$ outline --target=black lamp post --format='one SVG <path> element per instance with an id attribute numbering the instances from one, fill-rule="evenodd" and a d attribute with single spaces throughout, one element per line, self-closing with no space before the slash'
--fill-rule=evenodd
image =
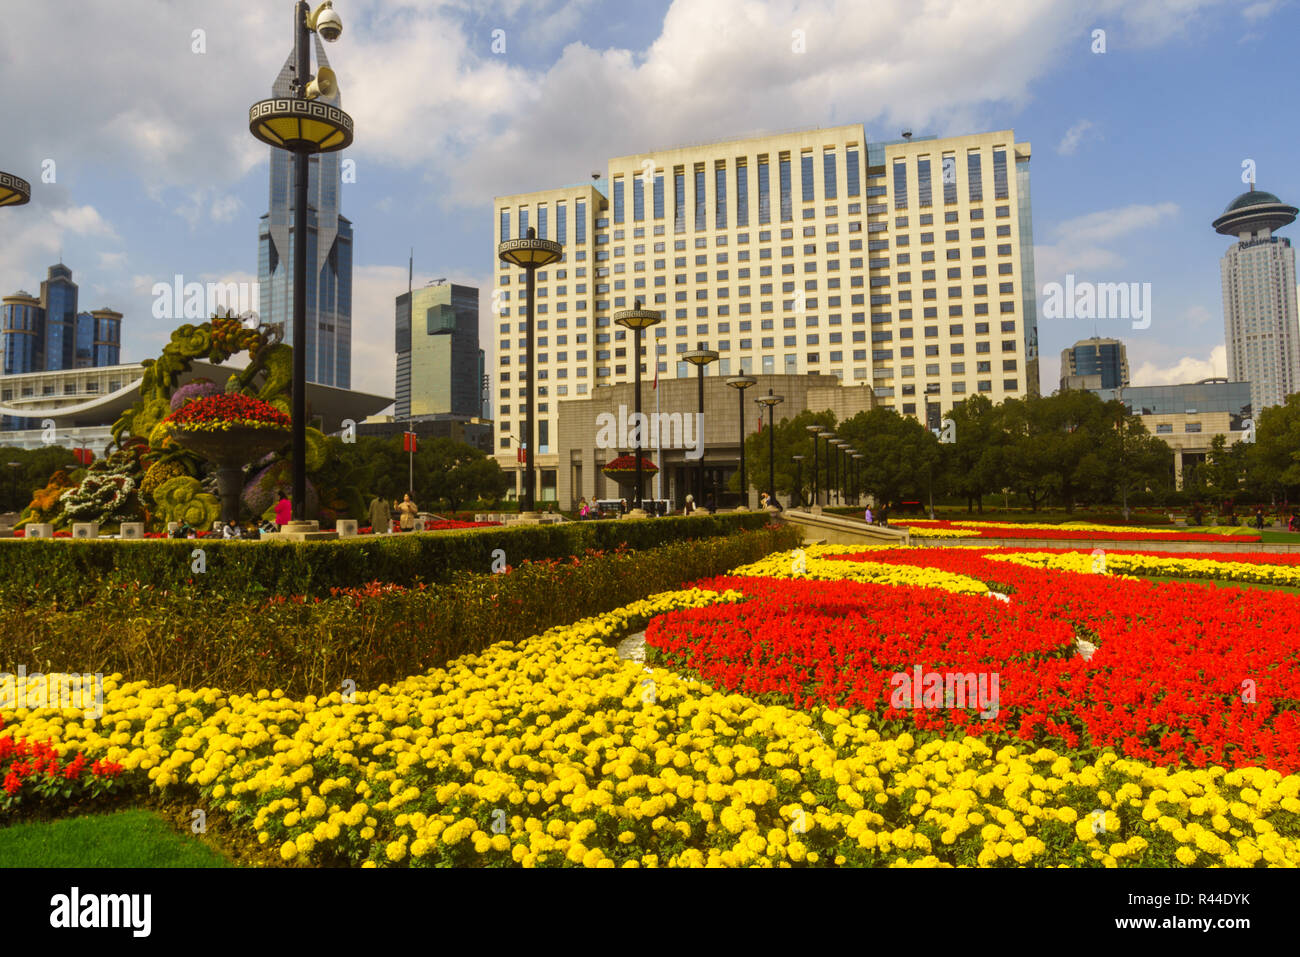
<path id="1" fill-rule="evenodd" d="M 802 461 L 806 458 L 802 455 L 793 455 L 792 458 L 796 465 L 796 489 L 797 501 L 794 503 L 796 508 L 802 508 L 803 504 L 802 489 Z"/>
<path id="2" fill-rule="evenodd" d="M 24 205 L 30 201 L 30 184 L 16 175 L 0 171 L 0 207 Z"/>
<path id="3" fill-rule="evenodd" d="M 705 367 L 719 358 L 719 352 L 705 349 L 704 343 L 700 342 L 696 350 L 682 354 L 682 359 L 696 365 L 698 373 L 698 411 L 700 416 L 698 441 L 700 442 L 700 456 L 697 477 L 697 508 L 701 505 L 704 493 L 704 476 L 705 472 L 703 434 L 704 392 L 704 383 Z"/>
<path id="4" fill-rule="evenodd" d="M 862 490 L 860 482 L 860 466 L 865 456 L 859 453 L 853 454 L 854 470 L 855 504 L 861 504 Z"/>
<path id="5" fill-rule="evenodd" d="M 502 242 L 498 247 L 499 259 L 526 270 L 526 376 L 525 381 L 526 415 L 525 437 L 526 471 L 521 517 L 530 517 L 535 510 L 535 403 L 534 386 L 535 364 L 535 325 L 534 321 L 535 275 L 537 269 L 561 259 L 563 251 L 561 244 L 555 241 L 537 238 L 535 229 L 529 226 L 526 237 Z"/>
<path id="6" fill-rule="evenodd" d="M 812 436 L 814 456 L 814 460 L 812 476 L 813 496 L 813 507 L 820 506 L 820 492 L 818 450 L 818 441 L 820 434 L 825 431 L 821 425 L 808 425 L 807 430 Z"/>
<path id="7" fill-rule="evenodd" d="M 747 509 L 748 491 L 746 468 L 745 435 L 745 417 L 744 394 L 745 390 L 758 383 L 753 377 L 743 375 L 726 379 L 727 385 L 737 390 L 739 402 L 739 433 L 740 477 L 740 509 Z"/>
<path id="8" fill-rule="evenodd" d="M 644 421 L 641 414 L 641 345 L 643 331 L 661 322 L 662 318 L 658 312 L 642 309 L 642 303 L 639 298 L 634 300 L 634 308 L 613 313 L 614 322 L 634 331 L 635 400 L 636 432 L 637 441 L 636 448 L 634 510 L 641 512 L 637 517 L 643 517 L 642 436 Z"/>
<path id="9" fill-rule="evenodd" d="M 833 479 L 832 457 L 833 453 L 833 444 L 836 439 L 835 434 L 829 430 L 823 432 L 820 437 L 826 441 L 825 456 L 823 467 L 825 474 L 826 505 L 829 507 L 832 503 L 832 498 L 834 486 Z"/>
<path id="10" fill-rule="evenodd" d="M 784 396 L 773 395 L 773 390 L 769 387 L 768 395 L 757 398 L 756 402 L 767 408 L 768 416 L 769 446 L 769 487 L 770 507 L 775 506 L 776 496 L 774 474 L 774 426 L 773 417 L 774 407 L 784 401 Z"/>
<path id="11" fill-rule="evenodd" d="M 293 366 L 291 398 L 292 404 L 293 522 L 305 521 L 306 495 L 306 264 L 309 155 L 343 150 L 353 142 L 353 118 L 337 107 L 319 100 L 320 95 L 331 96 L 337 89 L 332 71 L 322 67 L 317 77 L 311 77 L 311 35 L 314 31 L 329 43 L 338 39 L 343 27 L 329 0 L 311 12 L 308 3 L 300 0 L 294 4 L 294 64 L 293 96 L 259 101 L 249 109 L 249 132 L 262 143 L 294 153 L 294 186 L 293 283 L 294 307 L 292 325 Z"/>

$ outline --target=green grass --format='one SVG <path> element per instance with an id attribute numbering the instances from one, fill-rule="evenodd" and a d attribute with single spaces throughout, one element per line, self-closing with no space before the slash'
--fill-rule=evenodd
<path id="1" fill-rule="evenodd" d="M 1300 533 L 1266 529 L 1259 532 L 1262 542 L 1266 543 L 1287 544 L 1295 544 L 1300 545 Z"/>
<path id="2" fill-rule="evenodd" d="M 220 868 L 237 866 L 197 838 L 178 832 L 159 815 L 147 810 L 127 810 L 117 812 L 46 821 L 24 822 L 0 828 L 0 867 L 135 868 Z"/>
<path id="3" fill-rule="evenodd" d="M 1246 588 L 1285 592 L 1300 595 L 1300 587 L 1230 580 L 1155 576 L 1139 576 L 1149 581 L 1160 583 L 1170 582 L 1207 584 L 1223 588 Z"/>

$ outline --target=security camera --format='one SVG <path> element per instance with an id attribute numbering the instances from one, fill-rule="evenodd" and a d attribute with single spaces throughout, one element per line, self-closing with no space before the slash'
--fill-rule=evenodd
<path id="1" fill-rule="evenodd" d="M 324 41 L 331 42 L 337 41 L 343 30 L 342 19 L 332 8 L 332 0 L 326 0 L 311 14 L 310 25 L 313 30 L 319 34 Z"/>

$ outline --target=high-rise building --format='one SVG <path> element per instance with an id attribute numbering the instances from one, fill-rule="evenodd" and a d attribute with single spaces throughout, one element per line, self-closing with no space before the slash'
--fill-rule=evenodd
<path id="1" fill-rule="evenodd" d="M 679 354 L 703 345 L 721 354 L 707 374 L 727 376 L 744 373 L 833 375 L 846 386 L 870 384 L 878 401 L 905 415 L 938 419 L 944 409 L 976 393 L 994 400 L 1039 393 L 1037 329 L 1029 180 L 1030 147 L 1008 130 L 947 138 L 911 138 L 869 144 L 862 124 L 627 155 L 611 159 L 603 177 L 580 185 L 496 197 L 493 214 L 493 273 L 496 278 L 497 456 L 503 467 L 518 471 L 516 435 L 523 427 L 525 339 L 524 272 L 497 260 L 496 243 L 526 235 L 528 228 L 565 246 L 562 260 L 537 272 L 536 325 L 537 466 L 544 472 L 559 465 L 554 444 L 559 400 L 587 396 L 595 386 L 631 381 L 630 332 L 612 325 L 612 313 L 641 301 L 665 320 L 646 334 L 643 370 L 650 378 L 695 374 Z"/>
<path id="2" fill-rule="evenodd" d="M 121 313 L 106 308 L 88 312 L 78 312 L 78 288 L 68 267 L 61 263 L 49 267 L 39 298 L 21 290 L 4 298 L 0 304 L 0 374 L 8 375 L 98 367 L 116 364 L 120 361 Z"/>
<path id="3" fill-rule="evenodd" d="M 352 322 L 352 223 L 340 214 L 340 152 L 309 156 L 308 195 L 306 313 L 306 381 L 350 389 Z M 259 274 L 261 319 L 284 325 L 285 341 L 296 347 L 292 336 L 293 294 L 293 260 L 296 226 L 294 212 L 294 157 L 285 150 L 270 148 L 270 206 L 259 222 Z M 289 55 L 272 88 L 272 95 L 288 97 L 292 94 L 293 54 Z M 313 33 L 318 63 L 327 68 L 329 63 L 319 37 Z M 321 100 L 336 106 L 341 105 L 338 93 Z"/>
<path id="4" fill-rule="evenodd" d="M 396 383 L 394 416 L 398 420 L 431 415 L 450 415 L 479 418 L 482 413 L 478 307 L 478 288 L 446 283 L 426 286 L 398 296 L 396 300 Z"/>
<path id="5" fill-rule="evenodd" d="M 1257 416 L 1266 407 L 1283 404 L 1287 396 L 1300 390 L 1300 328 L 1298 324 L 1295 254 L 1289 239 L 1273 235 L 1275 231 L 1293 222 L 1299 209 L 1285 204 L 1273 194 L 1252 188 L 1234 199 L 1212 224 L 1217 232 L 1237 239 L 1220 260 L 1229 379 L 1251 382 L 1253 407 Z"/>
<path id="6" fill-rule="evenodd" d="M 1060 386 L 1062 390 L 1073 388 L 1102 389 L 1113 389 L 1130 385 L 1130 373 L 1125 344 L 1117 339 L 1095 337 L 1079 341 L 1061 352 Z"/>

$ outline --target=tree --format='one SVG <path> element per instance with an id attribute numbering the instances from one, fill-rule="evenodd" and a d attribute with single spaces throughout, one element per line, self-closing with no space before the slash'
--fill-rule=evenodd
<path id="1" fill-rule="evenodd" d="M 59 446 L 47 446 L 32 450 L 27 450 L 6 446 L 0 448 L 0 512 L 20 512 L 29 505 L 36 491 L 45 487 L 53 473 L 61 469 L 70 471 L 80 466 L 70 449 Z"/>
<path id="2" fill-rule="evenodd" d="M 1254 446 L 1244 453 L 1248 460 L 1248 470 L 1257 486 L 1289 501 L 1300 489 L 1300 393 L 1287 396 L 1285 404 L 1264 409 L 1258 416 Z"/>
<path id="3" fill-rule="evenodd" d="M 762 429 L 749 434 L 745 440 L 747 479 L 750 487 L 761 492 L 768 490 L 769 466 L 769 443 L 775 443 L 775 483 L 777 492 L 790 495 L 794 489 L 796 477 L 801 477 L 805 488 L 811 488 L 813 481 L 813 440 L 806 427 L 816 424 L 834 432 L 837 418 L 830 411 L 814 412 L 807 410 L 790 419 L 775 420 L 773 437 L 769 437 L 766 413 L 764 409 Z M 825 442 L 820 442 L 818 455 L 821 477 L 819 484 L 824 496 L 830 474 L 826 460 Z M 740 491 L 738 472 L 729 480 L 728 487 L 734 491 Z M 797 468 L 793 455 L 804 455 L 803 468 Z"/>
<path id="4" fill-rule="evenodd" d="M 954 405 L 948 417 L 952 420 L 953 443 L 942 446 L 944 482 L 951 491 L 966 498 L 968 513 L 973 503 L 982 513 L 982 497 L 1007 485 L 1006 452 L 1010 442 L 1001 407 L 996 407 L 984 396 L 976 395 Z"/>
<path id="5" fill-rule="evenodd" d="M 937 467 L 940 459 L 940 446 L 937 439 L 919 421 L 901 415 L 892 408 L 879 407 L 856 415 L 842 423 L 837 433 L 851 443 L 865 457 L 860 468 L 862 492 L 872 494 L 877 502 L 888 503 L 919 495 L 926 487 L 931 470 Z"/>

